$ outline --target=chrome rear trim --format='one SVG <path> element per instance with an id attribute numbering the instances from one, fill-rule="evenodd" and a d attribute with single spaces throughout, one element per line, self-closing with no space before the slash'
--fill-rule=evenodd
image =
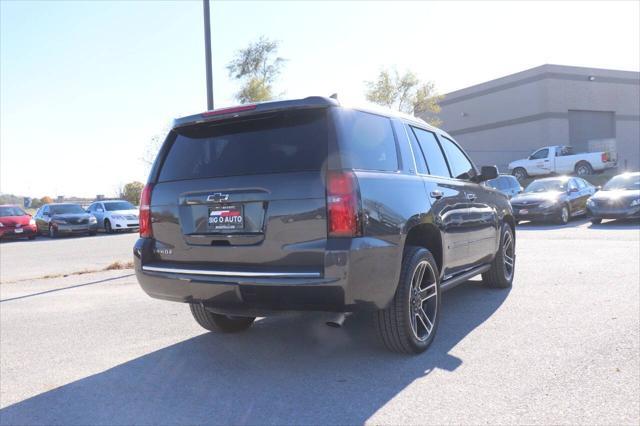
<path id="1" fill-rule="evenodd" d="M 199 275 L 226 277 L 242 277 L 265 278 L 318 278 L 322 276 L 319 272 L 260 272 L 238 271 L 203 270 L 201 269 L 191 269 L 173 268 L 149 266 L 143 266 L 142 271 L 169 273 L 176 274 Z"/>

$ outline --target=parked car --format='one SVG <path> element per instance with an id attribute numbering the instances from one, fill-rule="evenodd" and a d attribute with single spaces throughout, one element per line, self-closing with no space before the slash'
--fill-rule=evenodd
<path id="1" fill-rule="evenodd" d="M 105 200 L 92 203 L 87 210 L 91 214 L 95 216 L 97 220 L 98 226 L 108 233 L 112 233 L 121 230 L 139 230 L 138 210 L 134 205 L 127 201 L 123 200 Z"/>
<path id="2" fill-rule="evenodd" d="M 484 184 L 499 191 L 506 195 L 509 199 L 516 195 L 522 192 L 523 189 L 519 182 L 514 176 L 504 174 L 500 174 L 496 179 L 489 180 Z"/>
<path id="3" fill-rule="evenodd" d="M 602 171 L 606 169 L 616 167 L 617 163 L 614 154 L 606 152 L 600 152 L 582 153 L 574 154 L 572 148 L 568 146 L 549 146 L 538 149 L 526 159 L 517 160 L 510 163 L 508 167 L 511 172 L 519 181 L 529 176 L 537 176 L 553 174 L 570 174 L 574 173 L 578 176 L 590 175 L 597 171 Z"/>
<path id="4" fill-rule="evenodd" d="M 15 205 L 0 205 L 0 239 L 13 238 L 27 238 L 31 240 L 35 239 L 37 232 L 34 219 L 21 208 Z"/>
<path id="5" fill-rule="evenodd" d="M 591 223 L 598 224 L 604 219 L 640 219 L 640 172 L 620 174 L 612 178 L 604 185 L 602 189 L 594 194 L 587 202 L 588 215 L 591 219 Z"/>
<path id="6" fill-rule="evenodd" d="M 526 187 L 523 193 L 511 198 L 511 204 L 517 221 L 525 220 L 534 221 L 554 221 L 561 224 L 567 224 L 571 218 L 586 214 L 586 200 L 597 191 L 596 187 L 579 177 L 560 176 L 556 177 L 539 179 L 532 182 Z"/>
<path id="7" fill-rule="evenodd" d="M 47 235 L 53 239 L 61 235 L 84 234 L 95 235 L 97 230 L 97 221 L 95 217 L 84 210 L 80 205 L 71 203 L 53 203 L 43 205 L 36 213 L 35 218 L 38 233 Z"/>
<path id="8" fill-rule="evenodd" d="M 479 183 L 497 177 L 496 167 L 483 167 L 480 173 L 457 143 L 446 133 L 410 116 L 343 108 L 333 99 L 313 97 L 307 99 L 264 103 L 208 112 L 176 120 L 158 155 L 140 199 L 140 238 L 133 247 L 137 279 L 146 293 L 156 298 L 189 303 L 194 318 L 204 329 L 235 333 L 250 327 L 256 317 L 284 311 L 330 311 L 337 314 L 333 324 L 340 324 L 346 312 L 376 310 L 378 330 L 388 349 L 412 354 L 424 351 L 433 340 L 439 322 L 441 292 L 480 274 L 488 287 L 510 287 L 513 279 L 515 256 L 515 222 L 507 197 Z"/>

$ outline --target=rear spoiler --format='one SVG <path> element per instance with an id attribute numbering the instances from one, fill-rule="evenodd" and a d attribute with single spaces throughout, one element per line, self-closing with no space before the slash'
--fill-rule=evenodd
<path id="1" fill-rule="evenodd" d="M 243 105 L 229 108 L 223 108 L 175 119 L 173 122 L 173 128 L 183 127 L 190 125 L 221 120 L 238 117 L 246 116 L 268 112 L 274 112 L 282 110 L 291 109 L 326 108 L 340 105 L 336 99 L 316 96 L 301 99 L 260 103 Z"/>

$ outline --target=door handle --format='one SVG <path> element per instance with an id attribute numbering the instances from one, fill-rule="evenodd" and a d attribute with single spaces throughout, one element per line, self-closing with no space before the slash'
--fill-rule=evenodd
<path id="1" fill-rule="evenodd" d="M 443 193 L 441 191 L 437 190 L 432 190 L 430 193 L 430 195 L 432 198 L 439 199 L 443 197 Z"/>
<path id="2" fill-rule="evenodd" d="M 467 193 L 466 195 L 466 199 L 470 201 L 472 201 L 476 199 L 477 197 L 477 195 L 472 193 Z"/>

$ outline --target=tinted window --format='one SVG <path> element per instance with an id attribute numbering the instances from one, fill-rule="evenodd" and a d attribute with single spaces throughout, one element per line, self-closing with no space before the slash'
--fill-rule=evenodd
<path id="1" fill-rule="evenodd" d="M 546 179 L 544 180 L 540 180 L 534 181 L 527 186 L 524 192 L 530 193 L 535 192 L 549 192 L 566 191 L 568 182 L 566 179 Z"/>
<path id="2" fill-rule="evenodd" d="M 543 159 L 548 157 L 549 150 L 547 149 L 544 149 L 540 150 L 531 155 L 530 159 Z"/>
<path id="3" fill-rule="evenodd" d="M 49 214 L 50 211 L 49 206 L 45 206 L 43 210 L 43 213 Z"/>
<path id="4" fill-rule="evenodd" d="M 453 176 L 459 178 L 466 174 L 470 177 L 475 175 L 475 170 L 472 164 L 466 156 L 458 146 L 446 137 L 441 137 L 442 146 L 446 154 L 451 172 Z"/>
<path id="5" fill-rule="evenodd" d="M 614 177 L 610 180 L 604 185 L 603 190 L 640 190 L 640 174 L 622 174 Z"/>
<path id="6" fill-rule="evenodd" d="M 426 165 L 426 161 L 423 153 L 413 132 L 409 130 L 409 137 L 411 142 L 411 146 L 415 160 L 418 173 L 428 174 L 428 170 Z"/>
<path id="7" fill-rule="evenodd" d="M 352 110 L 343 110 L 338 116 L 340 132 L 340 149 L 343 161 L 346 166 L 356 169 L 388 171 L 396 171 L 398 167 L 397 150 L 391 122 L 388 118 L 368 113 Z"/>
<path id="8" fill-rule="evenodd" d="M 135 209 L 135 205 L 134 207 L 131 203 L 124 201 L 120 202 L 114 202 L 104 203 L 106 211 L 128 210 L 132 210 Z"/>
<path id="9" fill-rule="evenodd" d="M 289 111 L 259 116 L 239 121 L 199 125 L 177 130 L 177 136 L 165 160 L 159 177 L 159 181 L 165 181 L 240 175 L 319 170 L 326 159 L 328 130 L 325 110 L 306 110 L 302 111 Z"/>
<path id="10" fill-rule="evenodd" d="M 419 144 L 428 166 L 429 174 L 436 176 L 451 177 L 443 154 L 439 144 L 434 134 L 428 131 L 421 129 L 411 127 L 418 140 Z"/>
<path id="11" fill-rule="evenodd" d="M 23 216 L 27 214 L 21 209 L 17 207 L 13 206 L 9 206 L 5 207 L 0 207 L 0 217 L 17 216 Z"/>
<path id="12" fill-rule="evenodd" d="M 79 205 L 71 204 L 62 204 L 60 205 L 54 205 L 50 206 L 51 213 L 55 215 L 56 214 L 75 214 L 86 213 Z"/>

